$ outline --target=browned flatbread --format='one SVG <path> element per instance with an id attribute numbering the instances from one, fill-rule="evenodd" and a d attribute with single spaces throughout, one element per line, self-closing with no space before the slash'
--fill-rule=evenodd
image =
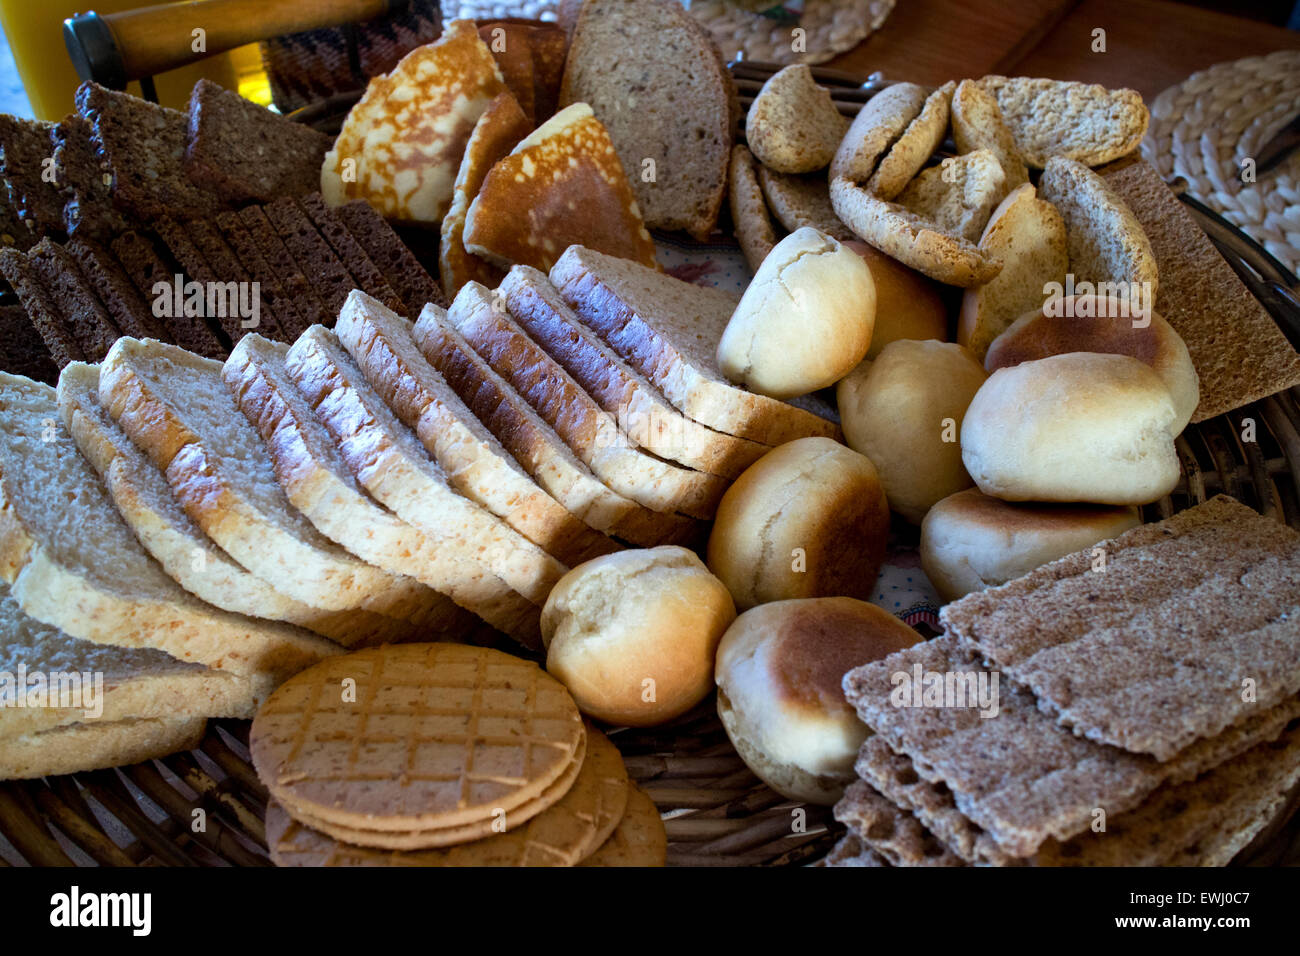
<path id="1" fill-rule="evenodd" d="M 949 632 L 971 643 L 1006 676 L 1032 689 L 1040 705 L 1057 715 L 1064 725 L 1093 740 L 1166 761 L 1193 743 L 1300 693 L 1300 654 L 1295 643 L 1300 611 L 1300 533 L 1222 495 L 1159 523 L 1137 527 L 1104 544 L 1105 570 L 1094 570 L 1094 549 L 1064 557 L 1004 586 L 970 595 L 944 608 L 940 618 Z"/>
<path id="2" fill-rule="evenodd" d="M 1213 738 L 1200 740 L 1166 763 L 1075 736 L 1038 708 L 1034 695 L 1008 680 L 1000 679 L 998 715 L 983 719 L 977 709 L 953 707 L 896 707 L 890 698 L 895 686 L 890 676 L 919 664 L 924 672 L 988 674 L 977 654 L 952 635 L 945 635 L 848 672 L 843 686 L 859 717 L 894 749 L 911 757 L 918 776 L 951 789 L 959 811 L 992 836 L 1009 855 L 1030 857 L 1049 836 L 1065 841 L 1090 827 L 1094 808 L 1102 808 L 1112 817 L 1137 807 L 1162 783 L 1187 781 L 1262 742 L 1275 739 L 1289 721 L 1300 715 L 1300 699 L 1293 698 L 1273 709 L 1252 715 Z"/>
<path id="3" fill-rule="evenodd" d="M 1156 307 L 1185 341 L 1200 379 L 1201 401 L 1191 421 L 1199 422 L 1300 384 L 1300 357 L 1269 315 L 1214 247 L 1195 220 L 1148 162 L 1121 162 L 1100 171 L 1106 182 L 1124 201 L 1146 232 L 1161 275 Z"/>

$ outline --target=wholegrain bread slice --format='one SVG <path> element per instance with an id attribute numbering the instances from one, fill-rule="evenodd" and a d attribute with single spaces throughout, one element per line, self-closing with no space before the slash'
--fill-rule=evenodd
<path id="1" fill-rule="evenodd" d="M 159 650 L 102 645 L 74 638 L 25 614 L 4 584 L 0 584 L 0 672 L 10 676 L 0 689 L 0 738 L 30 734 L 90 719 L 107 722 L 132 718 L 213 717 L 250 718 L 273 687 L 265 676 L 252 679 L 178 660 Z"/>
<path id="2" fill-rule="evenodd" d="M 1004 121 L 997 99 L 979 81 L 963 80 L 952 96 L 952 122 L 954 142 L 959 155 L 986 148 L 995 155 L 1005 174 L 1004 187 L 1007 193 L 1028 181 L 1028 171 L 1011 131 Z"/>
<path id="3" fill-rule="evenodd" d="M 706 520 L 712 517 L 728 483 L 720 477 L 684 468 L 644 452 L 603 408 L 513 320 L 507 309 L 463 310 L 454 305 L 448 313 L 467 342 L 534 407 L 578 455 L 610 488 L 656 511 L 677 511 Z M 477 287 L 479 295 L 488 291 Z"/>
<path id="4" fill-rule="evenodd" d="M 764 83 L 752 102 L 746 118 L 745 133 L 750 150 L 763 165 L 778 172 L 794 174 L 814 172 L 828 166 L 850 126 L 850 121 L 839 112 L 826 88 L 818 86 L 807 64 L 793 64 L 779 70 Z"/>
<path id="5" fill-rule="evenodd" d="M 46 289 L 35 267 L 26 254 L 14 248 L 0 249 L 0 273 L 14 290 L 28 318 L 40 335 L 58 369 L 71 362 L 84 360 L 85 356 L 81 346 L 72 333 L 61 311 L 51 295 Z"/>
<path id="6" fill-rule="evenodd" d="M 52 384 L 57 381 L 58 369 L 48 348 L 21 305 L 0 306 L 0 356 L 3 360 L 2 368 L 14 374 L 21 375 L 46 384 Z"/>
<path id="7" fill-rule="evenodd" d="M 276 683 L 338 651 L 338 646 L 289 625 L 236 616 L 202 602 L 179 587 L 145 551 L 121 518 L 97 476 L 60 423 L 55 388 L 0 373 L 0 493 L 0 573 L 25 613 L 74 637 L 100 644 L 157 648 L 179 658 L 243 675 L 266 674 Z"/>
<path id="8" fill-rule="evenodd" d="M 1300 533 L 1222 495 L 1163 521 L 1134 528 L 1105 544 L 1105 573 L 1095 571 L 1092 549 L 1052 562 L 1002 587 L 974 594 L 944 608 L 940 617 L 950 632 L 973 644 L 1006 675 L 1032 689 L 1042 706 L 1078 735 L 1167 761 L 1197 740 L 1217 736 L 1225 728 L 1300 693 L 1300 651 L 1296 645 L 1296 621 L 1300 616 Z M 1177 634 L 1178 654 L 1169 654 L 1169 634 Z"/>
<path id="9" fill-rule="evenodd" d="M 758 178 L 758 164 L 746 146 L 738 143 L 733 147 L 729 165 L 728 192 L 730 210 L 737 240 L 751 272 L 756 272 L 764 259 L 777 242 L 777 237 Z"/>
<path id="10" fill-rule="evenodd" d="M 379 267 L 392 286 L 407 304 L 407 316 L 417 317 L 424 304 L 431 302 L 445 306 L 448 301 L 438 284 L 388 223 L 370 204 L 363 200 L 355 200 L 337 208 L 337 213 L 374 263 Z"/>
<path id="11" fill-rule="evenodd" d="M 66 325 L 89 360 L 97 360 L 102 358 L 120 333 L 73 258 L 62 245 L 46 238 L 27 252 L 29 261 L 51 299 L 62 314 Z"/>
<path id="12" fill-rule="evenodd" d="M 123 433 L 98 400 L 99 372 L 98 367 L 76 362 L 63 369 L 57 392 L 62 420 L 80 450 L 101 477 L 118 510 L 141 543 L 170 576 L 190 592 L 216 606 L 234 613 L 295 624 L 347 647 L 402 641 L 420 633 L 434 615 L 423 616 L 419 627 L 408 621 L 361 609 L 330 611 L 312 607 L 284 594 L 237 563 L 198 528 L 181 507 L 162 472 Z M 444 616 L 454 620 L 454 608 L 444 607 Z"/>
<path id="13" fill-rule="evenodd" d="M 1037 198 L 1034 186 L 1026 182 L 1009 193 L 994 211 L 980 238 L 980 248 L 987 254 L 1004 262 L 1004 268 L 989 283 L 966 290 L 959 315 L 957 341 L 971 350 L 981 362 L 991 342 L 1021 316 L 1042 306 L 1047 297 L 1049 283 L 1063 284 L 1069 267 L 1066 227 L 1061 215 L 1051 203 Z"/>
<path id="14" fill-rule="evenodd" d="M 91 125 L 78 113 L 71 113 L 58 123 L 51 134 L 54 145 L 53 157 L 56 182 L 63 199 L 63 229 L 69 237 L 94 239 L 106 243 L 123 232 L 140 227 L 139 222 L 114 207 L 111 196 L 112 175 L 110 170 L 91 142 Z"/>
<path id="15" fill-rule="evenodd" d="M 0 114 L 0 183 L 11 207 L 34 238 L 61 234 L 63 226 L 63 201 L 57 185 L 47 174 L 54 147 L 52 136 L 55 124 L 28 119 L 8 114 Z"/>
<path id="16" fill-rule="evenodd" d="M 533 604 L 511 590 L 492 573 L 465 561 L 439 538 L 425 534 L 378 503 L 362 487 L 329 432 L 291 378 L 285 363 L 289 346 L 247 335 L 223 368 L 223 376 L 241 410 L 262 436 L 271 456 L 276 475 L 290 501 L 325 534 L 369 562 L 396 574 L 405 574 L 442 593 L 498 629 L 522 639 L 537 632 L 538 611 Z M 433 629 L 454 637 L 470 629 L 462 614 L 449 618 Z"/>
<path id="17" fill-rule="evenodd" d="M 111 317 L 113 323 L 123 334 L 141 338 L 150 337 L 170 342 L 170 334 L 154 315 L 119 264 L 108 250 L 93 240 L 79 236 L 67 242 L 65 249 L 76 261 L 86 279 Z"/>
<path id="18" fill-rule="evenodd" d="M 540 606 L 557 580 L 568 568 L 486 510 L 454 490 L 444 470 L 429 455 L 417 437 L 396 417 L 372 388 L 332 332 L 316 326 L 297 341 L 287 355 L 286 363 L 293 379 L 332 435 L 359 481 L 382 504 L 427 534 L 437 536 L 451 554 L 490 570 L 525 598 Z"/>
<path id="19" fill-rule="evenodd" d="M 237 215 L 232 213 L 224 213 L 212 219 L 200 222 L 202 231 L 210 234 L 214 241 L 220 241 L 233 256 L 251 281 L 257 282 L 261 300 L 274 307 L 280 340 L 290 341 L 311 325 L 314 312 L 305 312 L 300 297 L 290 294 L 280 275 L 263 254 L 259 245 Z"/>
<path id="20" fill-rule="evenodd" d="M 223 238 L 212 220 L 191 220 L 184 225 L 185 234 L 214 273 L 214 281 L 222 290 L 230 290 L 229 283 L 234 282 L 250 290 L 247 295 L 224 295 L 217 303 L 218 310 L 225 308 L 228 312 L 232 303 L 256 305 L 256 316 L 239 316 L 242 334 L 247 331 L 257 331 L 270 338 L 283 339 L 287 336 L 279 316 L 284 300 L 273 284 L 259 284 L 254 294 L 253 283 L 257 281 L 242 260 Z M 256 323 L 247 329 L 241 327 L 255 319 Z"/>
<path id="21" fill-rule="evenodd" d="M 297 305 L 299 316 L 306 324 L 295 330 L 297 335 L 313 324 L 332 324 L 337 312 L 326 305 L 323 290 L 319 290 L 316 283 L 308 281 L 303 270 L 277 232 L 262 206 L 248 206 L 236 213 L 218 215 L 216 220 L 223 233 L 233 236 L 235 219 L 245 229 L 268 265 L 279 279 L 281 286 Z"/>
<path id="22" fill-rule="evenodd" d="M 792 232 L 807 225 L 840 241 L 856 240 L 857 236 L 841 222 L 835 213 L 830 201 L 828 180 L 822 174 L 794 175 L 779 173 L 763 167 L 758 170 L 758 180 L 768 207 L 786 230 Z"/>
<path id="23" fill-rule="evenodd" d="M 1148 238 L 1162 280 L 1154 305 L 1186 343 L 1200 381 L 1201 399 L 1191 421 L 1201 422 L 1300 383 L 1300 357 L 1269 314 L 1239 278 L 1152 165 L 1142 161 L 1101 172 L 1104 180 L 1133 214 Z"/>
<path id="24" fill-rule="evenodd" d="M 1002 262 L 985 254 L 976 244 L 962 237 L 948 234 L 936 224 L 898 204 L 880 199 L 848 179 L 836 178 L 830 182 L 830 197 L 835 214 L 859 237 L 884 253 L 940 282 L 965 288 L 990 282 L 1002 268 Z"/>
<path id="25" fill-rule="evenodd" d="M 112 251 L 146 304 L 157 303 L 159 294 L 167 295 L 177 275 L 163 262 L 150 240 L 140 233 L 128 232 L 116 238 L 112 243 Z M 201 316 L 172 315 L 163 320 L 170 337 L 176 344 L 190 351 L 208 358 L 225 358 L 226 349 L 209 328 Z"/>
<path id="26" fill-rule="evenodd" d="M 152 225 L 170 257 L 180 268 L 187 279 L 202 284 L 205 290 L 212 290 L 220 287 L 226 280 L 208 260 L 191 237 L 190 232 L 179 223 L 168 218 L 162 218 Z M 215 328 L 221 337 L 221 343 L 225 351 L 251 330 L 251 319 L 247 325 L 244 319 L 231 310 L 223 308 L 218 314 L 211 314 L 205 305 L 203 310 L 209 318 L 215 320 Z"/>
<path id="27" fill-rule="evenodd" d="M 544 274 L 524 266 L 514 267 L 497 292 L 514 321 L 611 416 L 633 442 L 655 455 L 700 471 L 734 479 L 771 447 L 715 431 L 688 418 L 671 405 L 656 388 L 579 321 Z"/>
<path id="28" fill-rule="evenodd" d="M 655 512 L 607 488 L 529 404 L 467 343 L 441 308 L 429 304 L 412 332 L 422 354 L 442 375 L 457 394 L 536 482 L 571 512 L 593 528 L 636 545 L 648 547 L 667 543 L 682 544 L 698 537 L 699 524 L 688 516 Z M 467 294 L 462 291 L 461 308 L 492 310 L 493 300 L 476 289 Z"/>
<path id="29" fill-rule="evenodd" d="M 298 203 L 316 228 L 351 274 L 355 286 L 390 309 L 401 312 L 405 310 L 406 304 L 389 283 L 385 275 L 371 259 L 364 248 L 352 234 L 338 213 L 325 203 L 317 191 L 297 198 Z"/>
<path id="30" fill-rule="evenodd" d="M 85 722 L 55 728 L 32 734 L 0 738 L 0 780 L 33 779 L 131 765 L 197 747 L 206 729 L 206 719 L 202 717 L 142 718 L 102 723 Z"/>
<path id="31" fill-rule="evenodd" d="M 1099 85 L 1040 78 L 989 75 L 980 79 L 979 84 L 996 99 L 1003 119 L 1011 131 L 1019 151 L 1029 165 L 1042 169 L 1051 157 L 1059 156 L 1091 166 L 1098 166 L 1134 152 L 1145 135 L 1149 122 L 1149 113 L 1139 92 L 1129 89 L 1110 90 Z"/>
<path id="32" fill-rule="evenodd" d="M 945 635 L 846 673 L 843 684 L 846 696 L 860 718 L 895 751 L 909 756 L 919 777 L 950 790 L 961 813 L 984 831 L 1011 857 L 1031 857 L 1049 837 L 1065 841 L 1088 829 L 1098 808 L 1111 819 L 1142 804 L 1159 785 L 1188 781 L 1259 744 L 1275 739 L 1300 713 L 1300 700 L 1292 698 L 1273 708 L 1255 713 L 1212 738 L 1202 739 L 1165 762 L 1075 736 L 1039 708 L 1033 693 L 1009 680 L 999 680 L 996 716 L 983 717 L 974 706 L 900 706 L 890 697 L 900 685 L 891 678 L 898 673 L 939 674 L 941 684 L 968 687 L 982 679 L 989 688 L 995 676 L 975 652 L 953 635 Z"/>
<path id="33" fill-rule="evenodd" d="M 571 247 L 551 271 L 550 279 L 575 314 L 627 362 L 660 389 L 668 400 L 687 416 L 712 429 L 770 445 L 808 436 L 836 437 L 840 431 L 833 421 L 794 405 L 743 390 L 729 383 L 716 364 L 716 346 L 739 300 L 728 293 L 691 284 L 625 260 L 618 260 L 581 247 Z"/>
<path id="34" fill-rule="evenodd" d="M 285 197 L 261 207 L 266 219 L 271 225 L 303 274 L 311 277 L 311 284 L 316 289 L 331 324 L 352 290 L 358 286 L 348 269 L 317 230 L 301 207 L 291 198 Z"/>
<path id="35" fill-rule="evenodd" d="M 100 400 L 114 420 L 164 474 L 187 513 L 209 537 L 239 563 L 287 595 L 313 607 L 339 611 L 363 607 L 395 617 L 418 620 L 431 599 L 426 588 L 365 563 L 320 534 L 285 498 L 259 435 L 239 411 L 222 378 L 222 364 L 160 343 L 121 338 L 100 368 Z"/>
<path id="36" fill-rule="evenodd" d="M 866 184 L 868 190 L 884 200 L 893 200 L 908 185 L 940 147 L 948 128 L 949 117 L 952 112 L 955 83 L 950 81 L 926 97 L 919 113 L 911 120 L 898 138 L 879 161 Z M 957 152 L 962 153 L 969 151 L 959 147 Z M 909 92 L 907 98 L 911 102 L 913 94 Z"/>
<path id="37" fill-rule="evenodd" d="M 946 233 L 976 242 L 987 223 L 991 212 L 1005 194 L 1006 175 L 997 157 L 989 149 L 980 149 L 945 161 L 941 165 L 928 168 L 916 176 L 896 197 L 898 205 L 935 224 Z"/>
<path id="38" fill-rule="evenodd" d="M 840 177 L 856 184 L 868 184 L 881 160 L 921 113 L 929 96 L 923 87 L 912 83 L 894 83 L 870 98 L 859 112 L 842 140 L 830 165 L 829 177 L 832 181 Z M 901 164 L 881 185 L 900 190 L 911 177 Z M 911 172 L 913 176 L 920 169 L 918 165 Z"/>
<path id="39" fill-rule="evenodd" d="M 704 240 L 715 226 L 726 187 L 729 158 L 739 117 L 738 99 L 724 61 L 708 31 L 674 0 L 588 0 L 576 21 L 560 92 L 560 107 L 587 102 L 608 131 L 648 228 L 685 231 Z"/>
<path id="40" fill-rule="evenodd" d="M 1119 297 L 1142 302 L 1148 309 L 1156 302 L 1159 292 L 1158 264 L 1149 240 L 1142 226 L 1123 201 L 1102 178 L 1080 162 L 1060 157 L 1053 157 L 1047 161 L 1038 186 L 1040 197 L 1054 204 L 1064 219 L 1067 231 L 1070 268 L 1076 283 L 1084 282 L 1116 284 Z"/>
<path id="41" fill-rule="evenodd" d="M 535 483 L 421 354 L 412 336 L 413 324 L 362 293 L 350 297 L 338 320 L 334 331 L 373 388 L 403 423 L 415 432 L 431 456 L 442 466 L 453 487 L 569 566 L 619 549 L 617 543 L 584 524 Z"/>

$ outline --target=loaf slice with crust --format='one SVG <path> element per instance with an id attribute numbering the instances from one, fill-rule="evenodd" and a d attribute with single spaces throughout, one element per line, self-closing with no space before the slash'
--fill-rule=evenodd
<path id="1" fill-rule="evenodd" d="M 634 442 L 656 456 L 708 473 L 734 478 L 771 448 L 765 445 L 709 429 L 676 410 L 655 387 L 579 321 L 543 272 L 517 265 L 498 289 L 512 318 L 610 415 Z"/>
<path id="2" fill-rule="evenodd" d="M 318 192 L 298 197 L 298 203 L 321 235 L 348 270 L 354 281 L 354 285 L 390 309 L 401 311 L 406 308 L 406 304 L 393 288 L 384 274 L 371 259 L 363 247 L 352 234 L 336 211 L 325 203 Z"/>
<path id="3" fill-rule="evenodd" d="M 403 425 L 368 384 L 354 362 L 329 330 L 317 327 L 306 332 L 289 351 L 286 362 L 290 375 L 328 429 L 360 483 L 380 502 L 425 533 L 436 537 L 450 557 L 492 572 L 516 592 L 540 607 L 567 567 L 480 506 L 454 491 L 443 469 L 431 459 L 417 437 Z"/>
<path id="4" fill-rule="evenodd" d="M 146 549 L 180 585 L 201 598 L 230 612 L 296 624 L 347 647 L 403 641 L 417 635 L 421 630 L 410 622 L 363 609 L 329 611 L 312 607 L 285 595 L 232 559 L 196 526 L 176 499 L 165 477 L 119 428 L 98 400 L 99 370 L 94 366 L 73 362 L 61 374 L 57 393 L 62 420 L 83 454 L 99 474 L 120 514 Z M 446 608 L 447 615 L 454 616 L 454 608 Z"/>
<path id="5" fill-rule="evenodd" d="M 536 481 L 570 511 L 592 527 L 639 546 L 687 542 L 697 538 L 700 524 L 684 515 L 655 512 L 605 486 L 528 403 L 464 340 L 444 310 L 429 304 L 412 333 L 422 353 L 477 416 Z M 494 300 L 481 287 L 466 288 L 457 296 L 460 310 L 492 310 Z"/>
<path id="6" fill-rule="evenodd" d="M 356 294 L 348 299 L 334 331 L 370 384 L 403 423 L 415 432 L 433 459 L 441 465 L 455 489 L 503 520 L 506 524 L 570 566 L 619 549 L 617 543 L 585 525 L 536 484 L 469 409 L 419 351 L 412 337 L 413 324 L 364 294 Z"/>
<path id="7" fill-rule="evenodd" d="M 448 302 L 439 285 L 383 217 L 366 200 L 355 200 L 336 208 L 336 212 L 373 262 L 381 269 L 390 284 L 406 303 L 408 316 L 416 317 L 425 303 L 432 302 L 443 306 Z"/>
<path id="8" fill-rule="evenodd" d="M 368 609 L 417 621 L 430 602 L 428 589 L 363 562 L 320 534 L 288 501 L 279 485 L 260 437 L 239 411 L 222 379 L 222 364 L 161 343 L 121 338 L 100 367 L 100 400 L 114 420 L 164 474 L 187 513 L 204 532 L 236 561 L 286 594 L 312 606 L 328 610 Z"/>
<path id="9" fill-rule="evenodd" d="M 88 359 L 96 361 L 103 357 L 120 333 L 72 258 L 63 246 L 47 238 L 42 240 L 27 253 L 27 257 L 40 281 L 63 316 L 65 323 Z"/>
<path id="10" fill-rule="evenodd" d="M 17 294 L 24 310 L 44 342 L 57 366 L 61 368 L 70 362 L 84 360 L 85 356 L 81 346 L 73 335 L 53 298 L 45 288 L 33 264 L 24 253 L 14 248 L 0 249 L 0 273 Z"/>
<path id="11" fill-rule="evenodd" d="M 407 574 L 440 592 L 500 630 L 521 638 L 537 631 L 538 608 L 471 561 L 469 567 L 438 537 L 427 535 L 374 500 L 363 489 L 329 432 L 290 376 L 285 361 L 290 347 L 255 336 L 246 336 L 227 362 L 222 375 L 241 409 L 265 440 L 277 477 L 290 501 L 323 532 L 370 562 L 393 573 Z M 463 614 L 438 629 L 451 635 L 471 630 Z"/>
<path id="12" fill-rule="evenodd" d="M 175 280 L 175 275 L 159 256 L 149 239 L 137 232 L 128 232 L 116 238 L 112 243 L 113 252 L 146 304 L 157 303 L 157 293 L 154 289 L 161 283 L 170 288 Z M 167 329 L 176 344 L 192 352 L 211 358 L 225 357 L 226 350 L 201 316 L 174 315 L 165 319 Z"/>
<path id="13" fill-rule="evenodd" d="M 65 249 L 76 261 L 86 279 L 107 310 L 121 334 L 170 341 L 170 335 L 154 315 L 119 264 L 106 248 L 87 238 L 80 237 L 69 240 Z"/>
<path id="14" fill-rule="evenodd" d="M 577 317 L 664 393 L 677 408 L 692 419 L 715 430 L 771 445 L 807 436 L 839 437 L 839 427 L 827 418 L 791 404 L 747 391 L 728 382 L 716 363 L 716 347 L 739 299 L 722 291 L 697 286 L 633 263 L 574 245 L 550 272 L 550 279 Z"/>
<path id="15" fill-rule="evenodd" d="M 199 717 L 162 718 L 137 718 L 103 723 L 81 722 L 36 733 L 0 738 L 0 780 L 33 779 L 131 765 L 197 747 L 204 734 L 207 718 Z"/>
<path id="16" fill-rule="evenodd" d="M 0 573 L 25 613 L 72 636 L 104 645 L 159 648 L 177 658 L 247 675 L 265 673 L 276 683 L 338 651 L 338 646 L 292 626 L 229 614 L 197 599 L 178 586 L 144 550 L 119 515 L 98 478 L 60 422 L 55 388 L 0 372 L 0 562 Z"/>

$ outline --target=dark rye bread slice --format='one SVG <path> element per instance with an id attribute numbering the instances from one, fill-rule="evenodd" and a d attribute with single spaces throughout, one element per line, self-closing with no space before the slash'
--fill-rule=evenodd
<path id="1" fill-rule="evenodd" d="M 280 311 L 281 326 L 288 340 L 292 341 L 310 326 L 324 321 L 326 314 L 322 303 L 265 216 L 260 207 L 250 206 L 238 213 L 228 212 L 220 214 L 213 220 L 227 242 L 239 255 L 246 266 L 256 274 L 266 275 L 266 283 L 278 285 L 281 304 L 285 306 Z"/>
<path id="2" fill-rule="evenodd" d="M 1300 693 L 1300 533 L 1224 495 L 1162 521 L 1135 528 L 1104 544 L 1105 571 L 1095 570 L 1094 548 L 1057 560 L 1001 587 L 973 594 L 944 608 L 940 616 L 948 631 L 968 642 L 1010 678 L 1032 689 L 1043 709 L 1058 717 L 1064 726 L 1092 740 L 1167 760 L 1193 743 Z"/>
<path id="3" fill-rule="evenodd" d="M 112 251 L 153 315 L 157 316 L 167 329 L 174 344 L 207 358 L 224 359 L 228 352 L 201 317 L 179 315 L 165 316 L 154 310 L 159 296 L 154 290 L 159 282 L 171 288 L 176 280 L 176 274 L 161 258 L 149 239 L 137 232 L 127 232 L 112 242 Z"/>
<path id="4" fill-rule="evenodd" d="M 367 201 L 358 199 L 339 207 L 336 212 L 373 262 L 380 268 L 389 283 L 406 304 L 406 312 L 414 321 L 426 303 L 431 303 L 445 308 L 449 304 L 440 285 L 424 267 L 383 217 Z"/>
<path id="5" fill-rule="evenodd" d="M 739 299 L 723 291 L 697 286 L 630 261 L 618 259 L 578 246 L 571 246 L 551 270 L 550 279 L 577 317 L 650 381 L 685 415 L 715 430 L 772 446 L 809 435 L 840 439 L 840 428 L 828 417 L 835 413 L 817 399 L 803 398 L 817 413 L 731 385 L 716 364 L 716 347 Z"/>
<path id="6" fill-rule="evenodd" d="M 57 367 L 61 369 L 71 361 L 85 361 L 84 352 L 68 327 L 60 309 L 41 281 L 38 273 L 26 254 L 11 247 L 0 251 L 0 271 L 18 296 L 23 308 L 47 347 Z"/>
<path id="7" fill-rule="evenodd" d="M 124 93 L 109 90 L 95 83 L 83 83 L 77 93 L 77 109 L 91 126 L 91 141 L 112 175 L 111 196 L 116 207 L 147 223 L 164 216 L 186 219 L 213 215 L 224 206 L 214 192 L 190 180 L 185 171 L 184 160 L 187 143 L 188 118 L 184 114 Z"/>
<path id="8" fill-rule="evenodd" d="M 224 281 L 207 260 L 182 226 L 172 219 L 164 217 L 153 224 L 154 231 L 165 247 L 171 258 L 180 268 L 187 280 L 201 283 L 208 289 Z M 208 299 L 205 289 L 204 304 L 205 317 L 209 320 L 209 327 L 220 330 L 219 340 L 226 351 L 250 330 L 242 328 L 242 320 L 236 315 L 218 315 L 208 314 Z"/>
<path id="9" fill-rule="evenodd" d="M 78 113 L 71 113 L 52 130 L 56 181 L 63 197 L 63 230 L 70 236 L 88 237 L 107 243 L 120 233 L 139 227 L 139 222 L 116 208 L 111 199 L 112 174 L 92 145 L 90 124 Z"/>
<path id="10" fill-rule="evenodd" d="M 154 315 L 118 262 L 107 249 L 90 239 L 79 237 L 71 240 L 65 246 L 67 253 L 75 259 L 83 275 L 107 311 L 113 322 L 122 334 L 138 338 L 153 338 L 163 341 L 171 341 L 170 333 Z"/>
<path id="11" fill-rule="evenodd" d="M 401 314 L 407 310 L 406 302 L 397 294 L 383 274 L 334 210 L 326 204 L 319 193 L 299 197 L 298 201 L 313 224 L 348 270 L 357 287 L 389 309 Z"/>
<path id="12" fill-rule="evenodd" d="M 51 177 L 54 144 L 51 135 L 54 125 L 0 113 L 0 173 L 10 205 L 37 237 L 62 234 L 63 229 L 62 200 L 58 189 Z"/>
<path id="13" fill-rule="evenodd" d="M 1040 709 L 1032 693 L 984 666 L 978 654 L 953 635 L 945 635 L 847 672 L 843 682 L 846 698 L 863 722 L 895 751 L 909 756 L 919 777 L 950 789 L 960 812 L 989 834 L 1003 852 L 1016 857 L 1032 856 L 1048 837 L 1066 841 L 1089 828 L 1098 807 L 1111 819 L 1140 805 L 1159 785 L 1188 781 L 1261 743 L 1275 739 L 1288 723 L 1300 715 L 1300 699 L 1292 698 L 1269 710 L 1261 710 L 1213 738 L 1199 740 L 1167 762 L 1076 737 Z M 938 674 L 941 686 L 953 674 L 952 683 L 999 679 L 997 716 L 983 717 L 974 706 L 901 706 L 897 705 L 895 673 L 914 674 L 918 665 L 923 674 Z"/>
<path id="14" fill-rule="evenodd" d="M 27 254 L 35 272 L 63 316 L 64 321 L 90 362 L 101 361 L 121 333 L 82 274 L 74 258 L 60 245 L 47 238 L 41 241 Z"/>
<path id="15" fill-rule="evenodd" d="M 185 232 L 218 277 L 219 281 L 247 283 L 258 304 L 258 324 L 255 329 L 244 329 L 244 335 L 249 331 L 256 331 L 273 340 L 286 340 L 279 317 L 278 301 L 273 290 L 268 290 L 259 284 L 253 287 L 255 280 L 239 258 L 227 244 L 210 220 L 191 220 L 184 225 Z"/>
<path id="16" fill-rule="evenodd" d="M 58 380 L 58 369 L 47 346 L 21 305 L 0 306 L 0 358 L 3 362 L 3 370 L 18 375 L 22 375 L 37 381 L 52 385 Z"/>
<path id="17" fill-rule="evenodd" d="M 229 203 L 268 202 L 283 196 L 296 196 L 319 189 L 320 169 L 332 139 L 306 125 L 291 121 L 203 77 L 194 85 L 188 107 L 188 140 L 184 166 L 190 177 L 215 191 Z"/>
<path id="18" fill-rule="evenodd" d="M 735 87 L 710 33 L 674 0 L 587 0 L 578 17 L 561 86 L 560 107 L 586 101 L 606 128 L 634 191 L 647 227 L 686 231 L 703 240 L 714 229 L 726 189 L 730 153 L 740 113 Z"/>
<path id="19" fill-rule="evenodd" d="M 693 543 L 701 536 L 702 524 L 686 516 L 653 511 L 605 486 L 515 389 L 483 360 L 439 307 L 427 305 L 413 331 L 418 348 L 464 402 L 534 480 L 569 511 L 591 527 L 640 547 Z"/>
<path id="20" fill-rule="evenodd" d="M 261 207 L 267 218 L 303 273 L 307 275 L 320 296 L 328 318 L 324 325 L 331 326 L 352 290 L 358 286 L 347 268 L 316 229 L 304 211 L 293 199 L 284 198 Z"/>
<path id="21" fill-rule="evenodd" d="M 1191 421 L 1202 421 L 1300 384 L 1300 357 L 1259 301 L 1253 296 L 1151 164 L 1139 161 L 1098 171 L 1108 186 L 1120 197 L 1139 222 L 1148 239 L 1161 277 L 1154 306 L 1186 343 L 1199 379 L 1200 401 Z"/>

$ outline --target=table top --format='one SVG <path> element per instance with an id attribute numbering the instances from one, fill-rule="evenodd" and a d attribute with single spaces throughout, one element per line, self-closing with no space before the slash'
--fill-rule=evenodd
<path id="1" fill-rule="evenodd" d="M 1102 83 L 1108 87 L 1134 87 L 1150 102 L 1164 89 L 1213 64 L 1285 49 L 1300 49 L 1300 32 L 1163 0 L 1017 0 L 1012 4 L 995 0 L 924 0 L 899 3 L 881 29 L 853 50 L 826 65 L 864 75 L 880 70 L 888 77 L 937 86 L 948 80 L 998 73 Z M 1094 52 L 1094 30 L 1105 30 L 1105 52 Z"/>

